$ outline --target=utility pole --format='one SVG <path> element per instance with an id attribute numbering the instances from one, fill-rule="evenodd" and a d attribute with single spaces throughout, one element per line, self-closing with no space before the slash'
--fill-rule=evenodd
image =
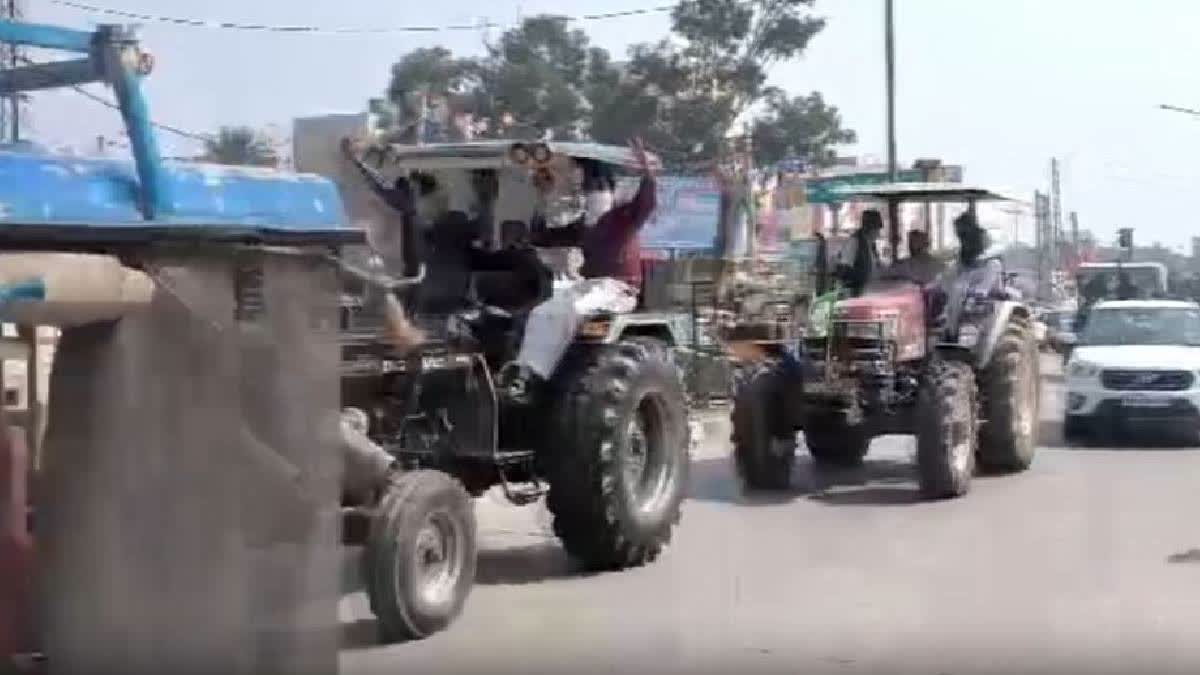
<path id="1" fill-rule="evenodd" d="M 21 137 L 21 105 L 22 97 L 20 93 L 14 92 L 7 97 L 6 105 L 0 112 L 0 131 L 0 139 L 4 138 L 7 133 L 8 142 L 17 143 Z M 15 69 L 19 67 L 21 59 L 20 48 L 14 44 L 7 44 L 0 52 L 8 57 L 0 65 L 0 69 Z M 17 0 L 0 0 L 4 3 L 2 7 L 2 15 L 4 19 L 15 21 L 21 19 L 24 14 L 22 4 Z"/>
<path id="2" fill-rule="evenodd" d="M 1035 239 L 1037 262 L 1037 291 L 1038 297 L 1044 299 L 1050 297 L 1050 276 L 1049 271 L 1051 258 L 1048 241 L 1051 237 L 1052 226 L 1050 212 L 1050 198 L 1045 194 L 1037 190 L 1034 197 Z"/>
<path id="3" fill-rule="evenodd" d="M 1063 230 L 1061 206 L 1061 178 L 1059 162 L 1057 158 L 1051 158 L 1051 230 L 1050 237 L 1043 243 L 1050 251 L 1050 259 L 1055 268 L 1059 265 L 1061 256 L 1060 244 L 1064 238 L 1062 234 Z"/>
<path id="4" fill-rule="evenodd" d="M 1074 263 L 1077 265 L 1081 257 L 1079 234 L 1079 225 L 1077 212 L 1071 211 L 1069 215 L 1070 227 L 1071 228 L 1070 235 L 1071 252 Z"/>
<path id="5" fill-rule="evenodd" d="M 424 145 L 425 141 L 427 125 L 427 120 L 429 113 L 429 91 L 423 87 L 418 94 L 418 117 L 416 121 L 415 134 L 416 138 L 414 144 L 419 146 Z"/>
<path id="6" fill-rule="evenodd" d="M 896 134 L 895 105 L 895 53 L 893 0 L 884 0 L 885 20 L 885 53 L 888 165 L 889 182 L 898 182 L 898 168 Z M 892 200 L 888 206 L 889 237 L 892 259 L 896 259 L 899 249 L 900 230 L 898 201 Z"/>

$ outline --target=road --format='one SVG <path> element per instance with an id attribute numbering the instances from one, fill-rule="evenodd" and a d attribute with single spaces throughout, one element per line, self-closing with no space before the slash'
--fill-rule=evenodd
<path id="1" fill-rule="evenodd" d="M 964 499 L 934 503 L 916 502 L 910 464 L 912 440 L 896 436 L 876 440 L 865 468 L 832 475 L 815 471 L 805 457 L 798 462 L 794 492 L 771 498 L 742 498 L 730 466 L 724 421 L 712 420 L 709 439 L 694 460 L 692 493 L 672 547 L 657 563 L 643 569 L 593 576 L 579 575 L 548 533 L 549 518 L 543 509 L 513 509 L 487 497 L 478 506 L 484 536 L 476 588 L 461 619 L 447 632 L 421 642 L 384 647 L 372 646 L 373 626 L 361 591 L 343 598 L 343 674 L 381 673 L 532 675 L 552 673 L 796 673 L 954 675 L 1004 673 L 1200 673 L 1200 489 L 1200 454 L 1189 448 L 1065 448 L 1061 440 L 1062 378 L 1047 359 L 1041 448 L 1034 467 L 1024 475 L 977 479 Z"/>

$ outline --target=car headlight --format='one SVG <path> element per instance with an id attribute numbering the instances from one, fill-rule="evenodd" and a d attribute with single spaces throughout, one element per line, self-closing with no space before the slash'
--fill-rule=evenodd
<path id="1" fill-rule="evenodd" d="M 1067 373 L 1069 377 L 1080 378 L 1088 378 L 1098 376 L 1100 369 L 1097 365 L 1083 361 L 1074 361 L 1068 366 Z"/>

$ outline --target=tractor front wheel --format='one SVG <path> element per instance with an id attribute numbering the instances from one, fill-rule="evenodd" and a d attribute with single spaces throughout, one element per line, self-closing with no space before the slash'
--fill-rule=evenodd
<path id="1" fill-rule="evenodd" d="M 473 501 L 458 481 L 443 472 L 423 470 L 400 474 L 393 478 L 384 493 L 372 521 L 362 560 L 362 569 L 371 609 L 378 619 L 380 636 L 387 643 L 425 638 L 448 627 L 461 612 L 474 582 L 477 550 L 476 529 Z"/>
<path id="2" fill-rule="evenodd" d="M 921 495 L 928 499 L 942 499 L 962 496 L 968 492 L 975 466 L 977 447 L 977 395 L 974 373 L 968 363 L 934 358 L 927 368 L 919 391 L 916 414 L 918 482 Z"/>

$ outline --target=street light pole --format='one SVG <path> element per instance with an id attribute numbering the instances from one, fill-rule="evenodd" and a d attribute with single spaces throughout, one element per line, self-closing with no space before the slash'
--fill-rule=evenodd
<path id="1" fill-rule="evenodd" d="M 895 183 L 899 177 L 898 172 L 895 123 L 895 57 L 893 0 L 885 0 L 885 51 L 888 167 L 889 181 Z M 892 199 L 888 204 L 889 240 L 893 261 L 898 258 L 900 234 L 899 213 L 899 203 Z"/>

